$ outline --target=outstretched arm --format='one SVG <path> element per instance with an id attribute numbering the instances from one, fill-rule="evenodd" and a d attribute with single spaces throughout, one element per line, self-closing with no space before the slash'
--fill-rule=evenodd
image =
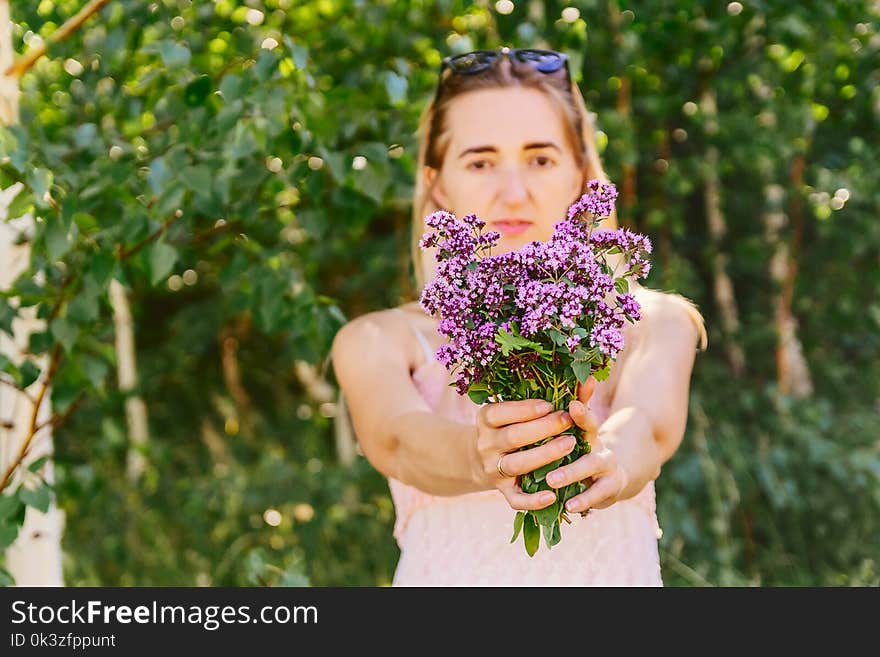
<path id="1" fill-rule="evenodd" d="M 387 312 L 375 312 L 358 318 L 343 327 L 335 337 L 332 350 L 334 372 L 346 399 L 356 436 L 366 458 L 381 473 L 434 495 L 452 495 L 480 490 L 474 479 L 476 454 L 473 447 L 475 428 L 436 415 L 419 394 L 410 379 L 408 359 L 398 346 L 406 343 L 408 328 Z"/>
<path id="2" fill-rule="evenodd" d="M 563 411 L 551 412 L 552 405 L 534 399 L 484 404 L 477 412 L 477 422 L 469 424 L 457 422 L 434 412 L 423 399 L 411 380 L 408 360 L 399 347 L 408 337 L 410 329 L 385 312 L 377 312 L 354 320 L 341 329 L 334 340 L 332 355 L 336 377 L 345 393 L 355 431 L 365 456 L 381 473 L 433 495 L 448 496 L 498 488 L 513 509 L 539 509 L 554 502 L 554 495 L 522 492 L 513 476 L 532 471 L 565 455 L 574 447 L 574 441 L 565 436 L 523 451 L 517 449 L 557 435 L 572 425 L 572 419 Z M 512 476 L 504 476 L 498 467 L 505 458 L 505 472 Z"/>
<path id="3" fill-rule="evenodd" d="M 650 480 L 658 478 L 662 466 L 676 452 L 683 438 L 687 419 L 690 382 L 696 351 L 698 331 L 683 301 L 670 295 L 651 308 L 642 320 L 640 338 L 622 363 L 618 381 L 613 394 L 610 414 L 591 441 L 594 448 L 591 453 L 556 471 L 563 474 L 557 482 L 550 473 L 546 480 L 557 488 L 592 476 L 593 484 L 588 490 L 570 500 L 570 511 L 581 511 L 591 508 L 605 508 L 617 501 L 636 496 Z M 573 419 L 585 431 L 595 430 L 595 419 L 580 401 L 573 401 L 568 409 Z M 579 398 L 588 398 L 592 385 L 581 387 Z"/>

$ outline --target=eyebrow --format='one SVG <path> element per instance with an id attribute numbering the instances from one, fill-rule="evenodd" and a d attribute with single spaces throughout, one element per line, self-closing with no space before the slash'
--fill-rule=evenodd
<path id="1" fill-rule="evenodd" d="M 485 145 L 468 148 L 462 151 L 458 157 L 461 158 L 472 153 L 497 152 L 498 149 L 490 145 Z M 526 151 L 535 149 L 554 148 L 561 153 L 561 150 L 557 144 L 553 142 L 533 142 L 526 144 L 522 149 Z"/>

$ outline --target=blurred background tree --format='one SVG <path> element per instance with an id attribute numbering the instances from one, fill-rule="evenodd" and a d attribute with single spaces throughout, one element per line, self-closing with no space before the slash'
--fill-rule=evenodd
<path id="1" fill-rule="evenodd" d="M 706 315 L 711 347 L 696 359 L 686 438 L 657 481 L 663 573 L 667 585 L 875 585 L 880 583 L 880 221 L 878 122 L 880 118 L 880 3 L 870 0 L 723 2 L 656 0 L 637 4 L 608 0 L 498 2 L 323 0 L 112 1 L 61 41 L 51 37 L 86 4 L 78 0 L 42 0 L 12 5 L 12 36 L 19 67 L 7 72 L 20 86 L 20 123 L 0 131 L 0 187 L 20 189 L 6 209 L 6 222 L 33 215 L 33 228 L 18 237 L 31 248 L 29 266 L 0 297 L 0 331 L 26 307 L 48 323 L 28 341 L 27 365 L 0 358 L 5 388 L 50 380 L 55 445 L 53 499 L 67 516 L 62 545 L 67 585 L 384 585 L 390 582 L 398 552 L 391 534 L 393 511 L 385 480 L 353 448 L 326 359 L 334 333 L 348 318 L 414 298 L 408 247 L 417 117 L 430 97 L 443 55 L 503 45 L 563 49 L 597 123 L 605 168 L 621 189 L 620 216 L 625 225 L 649 235 L 656 246 L 649 285 L 692 297 Z M 49 504 L 39 467 L 0 490 L 0 550 L 15 541 L 25 507 Z"/>

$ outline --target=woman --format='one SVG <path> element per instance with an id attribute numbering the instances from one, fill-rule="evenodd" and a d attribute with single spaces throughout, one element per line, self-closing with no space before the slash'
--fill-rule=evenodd
<path id="1" fill-rule="evenodd" d="M 397 514 L 394 533 L 401 550 L 393 585 L 661 585 L 653 480 L 681 443 L 687 418 L 688 392 L 697 339 L 705 349 L 706 337 L 701 315 L 684 297 L 645 289 L 630 281 L 642 306 L 642 320 L 624 329 L 625 345 L 605 382 L 589 379 L 566 411 L 551 412 L 536 399 L 476 405 L 450 388 L 450 374 L 433 356 L 441 341 L 436 319 L 425 314 L 417 301 L 355 318 L 338 332 L 331 351 L 334 367 L 363 455 L 387 478 Z M 498 52 L 481 51 L 444 60 L 436 95 L 421 117 L 418 175 L 413 208 L 413 252 L 418 289 L 434 274 L 434 254 L 417 248 L 426 215 L 441 208 L 460 216 L 473 212 L 501 234 L 498 252 L 514 250 L 533 240 L 546 241 L 591 178 L 605 180 L 588 114 L 563 55 L 549 51 L 504 49 Z M 543 508 L 554 501 L 552 492 L 528 494 L 519 489 L 517 477 L 559 458 L 573 448 L 573 438 L 562 436 L 526 451 L 517 449 L 559 434 L 574 422 L 587 433 L 593 452 L 546 476 L 554 488 L 590 478 L 591 488 L 571 500 L 572 522 L 562 527 L 562 541 L 550 550 L 543 545 L 531 559 L 520 542 L 510 543 L 515 510 Z M 602 227 L 616 228 L 613 215 Z"/>

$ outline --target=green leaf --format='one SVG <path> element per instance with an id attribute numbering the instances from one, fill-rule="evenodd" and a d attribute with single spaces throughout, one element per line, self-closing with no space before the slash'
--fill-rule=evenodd
<path id="1" fill-rule="evenodd" d="M 587 361 L 574 360 L 571 365 L 577 379 L 580 384 L 584 385 L 591 374 L 592 367 L 591 363 Z"/>
<path id="2" fill-rule="evenodd" d="M 52 395 L 52 402 L 54 410 L 59 414 L 65 413 L 80 395 L 83 391 L 85 383 L 83 380 L 80 373 L 76 371 L 75 375 L 69 374 L 65 380 L 57 379 L 53 382 Z M 71 380 L 74 375 L 75 379 Z"/>
<path id="3" fill-rule="evenodd" d="M 598 381 L 603 381 L 607 379 L 610 373 L 611 363 L 609 362 L 605 367 L 595 371 L 593 374 L 594 378 Z"/>
<path id="4" fill-rule="evenodd" d="M 0 330 L 12 336 L 12 321 L 17 316 L 17 312 L 9 303 L 5 297 L 0 297 Z"/>
<path id="5" fill-rule="evenodd" d="M 210 198 L 211 194 L 212 174 L 211 169 L 206 166 L 198 165 L 197 166 L 187 167 L 180 172 L 180 180 L 185 186 L 196 194 L 205 198 Z"/>
<path id="6" fill-rule="evenodd" d="M 8 357 L 1 353 L 0 354 L 0 373 L 4 373 L 8 376 L 12 378 L 15 387 L 20 389 L 21 374 L 18 368 Z"/>
<path id="7" fill-rule="evenodd" d="M 84 123 L 76 128 L 74 131 L 74 142 L 78 148 L 87 149 L 95 140 L 98 134 L 97 127 L 95 123 Z"/>
<path id="8" fill-rule="evenodd" d="M 10 572 L 4 567 L 0 566 L 0 587 L 9 587 L 14 585 L 15 581 Z"/>
<path id="9" fill-rule="evenodd" d="M 547 332 L 556 345 L 561 346 L 565 346 L 567 338 L 563 333 L 556 329 L 549 329 Z"/>
<path id="10" fill-rule="evenodd" d="M 343 153 L 329 151 L 325 149 L 320 149 L 319 153 L 326 164 L 334 179 L 339 184 L 344 183 L 348 173 L 348 168 L 346 164 L 347 156 Z"/>
<path id="11" fill-rule="evenodd" d="M 187 105 L 191 107 L 202 105 L 211 91 L 211 78 L 207 75 L 201 75 L 188 84 L 184 92 L 184 99 Z"/>
<path id="12" fill-rule="evenodd" d="M 266 49 L 262 49 L 257 57 L 257 63 L 253 67 L 253 72 L 257 79 L 261 81 L 265 81 L 269 80 L 272 74 L 276 69 L 279 61 L 278 56 L 274 53 Z"/>
<path id="13" fill-rule="evenodd" d="M 84 234 L 88 234 L 99 228 L 99 224 L 94 216 L 85 212 L 74 212 L 71 218 L 72 223 L 76 226 L 80 233 Z"/>
<path id="14" fill-rule="evenodd" d="M 52 184 L 53 178 L 52 172 L 46 169 L 34 167 L 30 169 L 27 175 L 27 181 L 33 193 L 33 200 L 39 207 L 48 207 L 48 202 L 44 200 L 44 196 L 49 190 Z"/>
<path id="15" fill-rule="evenodd" d="M 515 542 L 520 533 L 522 528 L 525 515 L 525 511 L 520 511 L 516 513 L 514 521 L 514 532 L 510 542 L 511 543 Z"/>
<path id="16" fill-rule="evenodd" d="M 39 354 L 47 352 L 53 346 L 53 337 L 50 331 L 32 332 L 28 337 L 28 348 L 32 354 Z"/>
<path id="17" fill-rule="evenodd" d="M 166 278 L 171 271 L 177 259 L 177 250 L 163 241 L 158 241 L 150 247 L 150 258 L 151 284 L 154 286 Z"/>
<path id="18" fill-rule="evenodd" d="M 66 318 L 60 317 L 53 320 L 50 324 L 50 330 L 53 336 L 62 346 L 67 353 L 70 353 L 79 335 L 79 327 L 75 324 Z"/>
<path id="19" fill-rule="evenodd" d="M 0 495 L 0 522 L 16 515 L 22 505 L 21 499 L 14 493 L 12 494 L 8 494 Z"/>
<path id="20" fill-rule="evenodd" d="M 99 309 L 97 300 L 95 296 L 84 291 L 74 298 L 70 303 L 67 310 L 67 317 L 73 321 L 80 323 L 85 323 L 93 321 L 98 318 Z"/>
<path id="21" fill-rule="evenodd" d="M 226 102 L 231 104 L 242 96 L 244 89 L 244 82 L 240 75 L 229 73 L 222 78 L 219 89 L 223 98 Z M 231 105 L 225 109 L 231 109 L 235 105 Z"/>
<path id="22" fill-rule="evenodd" d="M 508 356 L 510 352 L 516 349 L 528 347 L 538 350 L 542 348 L 540 344 L 509 332 L 502 328 L 499 328 L 495 338 L 501 349 L 504 356 Z"/>
<path id="23" fill-rule="evenodd" d="M 536 493 L 539 489 L 539 485 L 531 475 L 528 474 L 521 477 L 521 487 L 525 493 Z"/>
<path id="24" fill-rule="evenodd" d="M 526 518 L 523 524 L 523 530 L 524 542 L 527 553 L 531 558 L 536 553 L 539 546 L 540 538 L 540 529 L 531 512 L 526 512 Z"/>
<path id="25" fill-rule="evenodd" d="M 28 466 L 28 470 L 33 473 L 37 473 L 44 465 L 49 459 L 49 455 L 44 455 L 36 460 Z"/>
<path id="26" fill-rule="evenodd" d="M 159 44 L 158 49 L 164 65 L 169 68 L 177 66 L 182 66 L 189 63 L 191 56 L 190 50 L 186 46 L 170 41 L 164 41 Z"/>
<path id="27" fill-rule="evenodd" d="M 10 126 L 0 126 L 0 152 L 9 157 L 11 165 L 19 172 L 23 171 L 28 155 L 29 148 L 28 137 L 24 127 L 20 125 L 14 125 Z"/>
<path id="28" fill-rule="evenodd" d="M 155 208 L 158 214 L 165 217 L 179 209 L 183 206 L 183 198 L 186 191 L 182 183 L 175 179 L 166 188 L 159 198 Z"/>
<path id="29" fill-rule="evenodd" d="M 19 371 L 20 371 L 21 380 L 19 382 L 20 388 L 25 389 L 31 385 L 40 376 L 41 371 L 31 360 L 25 360 L 21 366 Z"/>
<path id="30" fill-rule="evenodd" d="M 4 550 L 10 546 L 15 541 L 19 531 L 19 525 L 5 522 L 0 522 L 0 550 Z"/>
<path id="31" fill-rule="evenodd" d="M 87 355 L 82 355 L 82 365 L 84 373 L 93 387 L 98 390 L 102 390 L 110 367 L 106 361 Z"/>
<path id="32" fill-rule="evenodd" d="M 13 197 L 13 199 L 9 204 L 7 210 L 8 217 L 13 218 L 18 218 L 34 210 L 34 199 L 31 193 L 24 189 Z"/>
<path id="33" fill-rule="evenodd" d="M 532 511 L 538 524 L 544 526 L 548 526 L 557 520 L 560 510 L 558 499 L 546 507 Z"/>
<path id="34" fill-rule="evenodd" d="M 485 383 L 479 382 L 473 382 L 468 389 L 468 396 L 474 403 L 480 405 L 486 402 L 490 396 L 490 392 Z"/>
<path id="35" fill-rule="evenodd" d="M 101 251 L 90 257 L 88 269 L 88 276 L 92 281 L 97 289 L 102 291 L 106 290 L 113 275 L 117 262 L 111 251 Z"/>
<path id="36" fill-rule="evenodd" d="M 385 165 L 370 161 L 367 167 L 360 171 L 356 172 L 355 181 L 355 188 L 372 200 L 376 205 L 380 205 L 384 202 L 385 191 L 388 185 L 390 178 L 390 171 L 387 165 Z"/>
<path id="37" fill-rule="evenodd" d="M 51 500 L 51 492 L 48 485 L 44 484 L 34 489 L 22 488 L 19 493 L 20 498 L 26 505 L 34 507 L 44 513 L 48 510 Z"/>
<path id="38" fill-rule="evenodd" d="M 564 459 L 564 457 L 562 457 L 537 469 L 532 474 L 536 481 L 543 481 L 548 473 L 560 465 Z"/>
<path id="39" fill-rule="evenodd" d="M 238 122 L 235 126 L 230 142 L 229 151 L 229 155 L 234 159 L 246 157 L 258 149 L 258 144 L 251 125 L 243 122 Z"/>
<path id="40" fill-rule="evenodd" d="M 629 291 L 629 287 L 628 282 L 626 278 L 620 278 L 615 281 L 615 288 L 619 294 L 625 294 Z"/>
<path id="41" fill-rule="evenodd" d="M 543 528 L 543 532 L 546 546 L 550 549 L 561 541 L 560 524 L 558 518 L 550 525 L 545 525 Z"/>

